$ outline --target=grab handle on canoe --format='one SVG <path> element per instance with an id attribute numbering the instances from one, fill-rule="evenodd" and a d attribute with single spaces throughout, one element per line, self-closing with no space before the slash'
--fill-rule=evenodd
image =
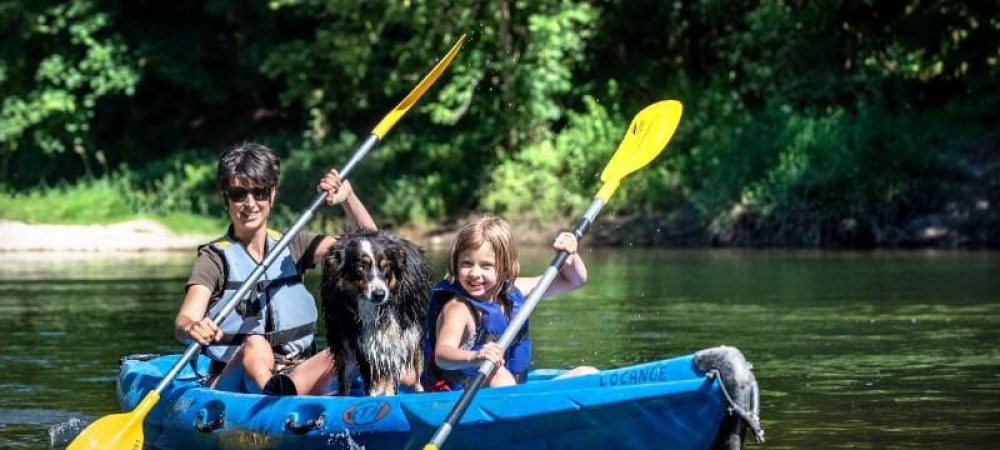
<path id="1" fill-rule="evenodd" d="M 293 412 L 286 417 L 285 424 L 285 428 L 297 434 L 304 434 L 323 427 L 325 423 L 325 414 L 321 414 L 313 419 L 300 423 L 299 413 Z"/>
<path id="2" fill-rule="evenodd" d="M 197 431 L 204 433 L 209 433 L 224 427 L 225 423 L 225 415 L 222 413 L 216 414 L 214 418 L 208 421 L 208 417 L 212 415 L 208 409 L 203 409 L 197 413 L 195 417 L 194 426 Z"/>

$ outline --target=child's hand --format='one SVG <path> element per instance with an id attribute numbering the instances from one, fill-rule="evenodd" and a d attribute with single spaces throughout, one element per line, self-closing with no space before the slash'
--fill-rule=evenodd
<path id="1" fill-rule="evenodd" d="M 563 232 L 558 235 L 553 244 L 553 249 L 556 251 L 566 251 L 569 255 L 573 255 L 577 253 L 578 241 L 573 233 Z"/>
<path id="2" fill-rule="evenodd" d="M 208 345 L 212 342 L 222 340 L 223 334 L 221 330 L 211 319 L 206 317 L 199 321 L 191 324 L 185 331 L 190 338 L 202 345 Z"/>
<path id="3" fill-rule="evenodd" d="M 335 169 L 330 169 L 319 182 L 317 189 L 318 192 L 327 191 L 326 203 L 331 206 L 341 203 L 351 194 L 352 188 L 349 181 L 341 181 L 339 174 Z"/>
<path id="4" fill-rule="evenodd" d="M 486 344 L 477 352 L 476 357 L 477 360 L 482 361 L 488 360 L 492 362 L 495 368 L 496 367 L 504 366 L 503 351 L 497 342 L 491 342 Z"/>

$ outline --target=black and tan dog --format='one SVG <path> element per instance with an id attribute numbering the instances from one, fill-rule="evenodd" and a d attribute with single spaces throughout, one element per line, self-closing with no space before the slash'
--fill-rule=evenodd
<path id="1" fill-rule="evenodd" d="M 418 381 L 423 365 L 421 340 L 424 329 L 430 284 L 429 269 L 423 249 L 406 240 L 381 231 L 362 230 L 346 233 L 339 238 L 324 261 L 321 294 L 327 339 L 334 358 L 334 371 L 339 383 L 338 392 L 342 395 L 349 393 L 352 375 L 360 371 L 366 395 L 394 395 L 401 378 Z"/>

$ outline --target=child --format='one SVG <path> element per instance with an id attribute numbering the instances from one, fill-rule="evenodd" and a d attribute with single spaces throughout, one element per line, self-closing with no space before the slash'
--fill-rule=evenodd
<path id="1" fill-rule="evenodd" d="M 450 252 L 446 278 L 432 288 L 424 352 L 428 367 L 424 375 L 424 385 L 430 390 L 460 390 L 472 381 L 483 361 L 490 360 L 497 368 L 487 380 L 487 386 L 506 386 L 523 382 L 529 369 L 531 354 L 531 342 L 527 332 L 527 321 L 506 352 L 502 352 L 497 342 L 524 303 L 526 296 L 539 283 L 540 277 L 518 277 L 519 267 L 516 245 L 507 222 L 493 216 L 484 216 L 463 226 L 456 237 Z M 552 245 L 556 251 L 565 251 L 570 255 L 558 275 L 542 298 L 577 289 L 586 282 L 587 270 L 577 251 L 577 240 L 572 233 L 562 232 Z M 597 372 L 593 367 L 577 367 L 561 376 L 571 376 Z"/>

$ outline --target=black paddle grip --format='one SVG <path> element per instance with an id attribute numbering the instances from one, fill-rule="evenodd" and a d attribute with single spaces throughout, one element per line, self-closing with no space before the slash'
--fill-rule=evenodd
<path id="1" fill-rule="evenodd" d="M 576 224 L 573 229 L 572 232 L 579 242 L 580 240 L 589 228 L 592 222 L 585 217 L 582 217 Z M 566 251 L 559 251 L 551 263 L 551 266 L 558 268 L 556 269 L 562 268 L 569 255 Z"/>

